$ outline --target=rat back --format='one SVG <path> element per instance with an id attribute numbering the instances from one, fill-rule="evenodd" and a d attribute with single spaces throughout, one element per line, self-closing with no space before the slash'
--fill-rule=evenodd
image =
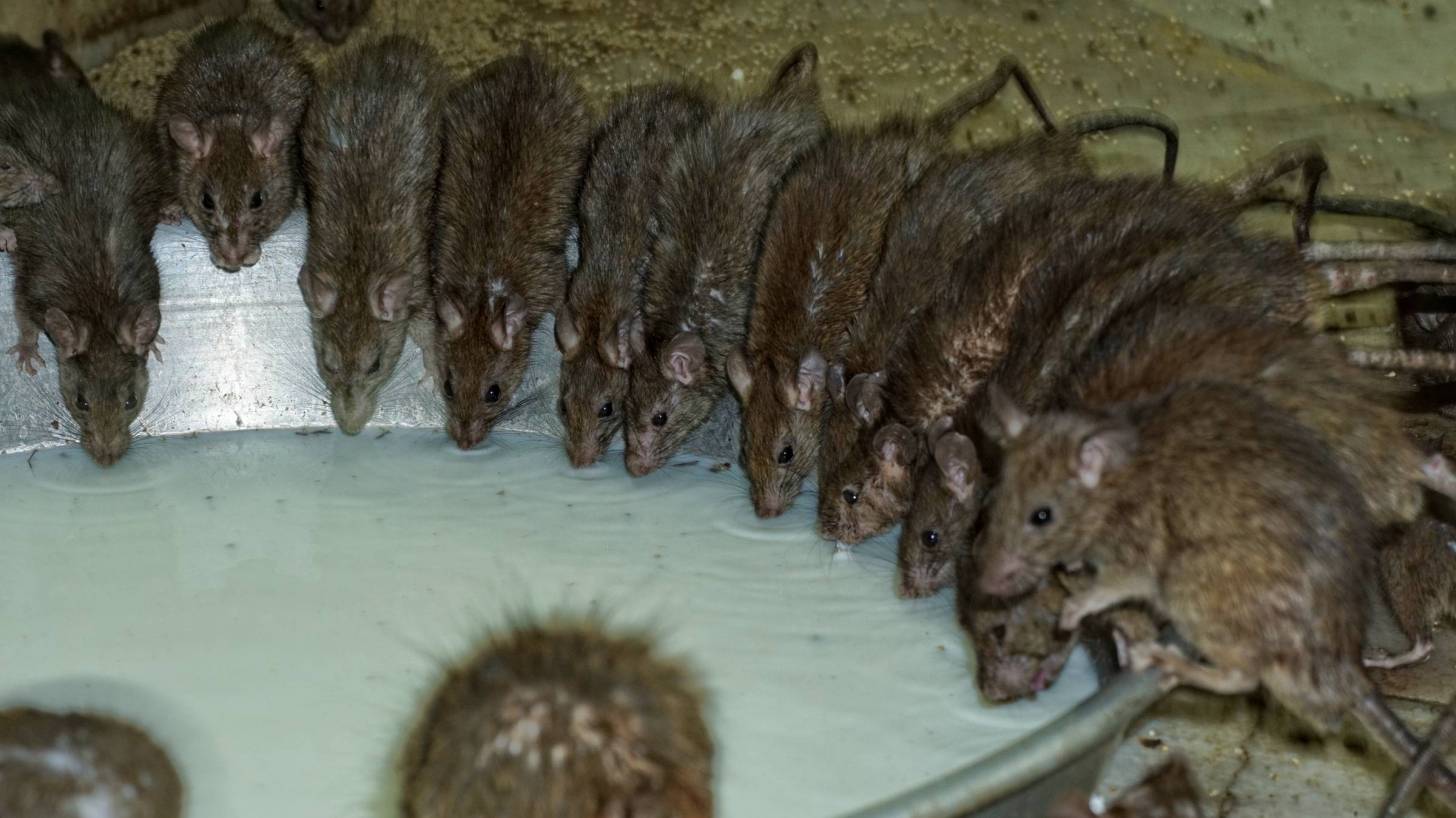
<path id="1" fill-rule="evenodd" d="M 597 818 L 603 815 L 657 815 L 678 818 L 708 818 L 713 814 L 712 771 L 714 748 L 702 711 L 703 693 L 690 669 L 659 656 L 649 639 L 636 634 L 607 632 L 596 622 L 554 620 L 523 624 L 490 640 L 476 655 L 451 673 L 433 696 L 405 751 L 404 815 L 408 818 L 463 818 L 485 814 L 525 818 Z"/>

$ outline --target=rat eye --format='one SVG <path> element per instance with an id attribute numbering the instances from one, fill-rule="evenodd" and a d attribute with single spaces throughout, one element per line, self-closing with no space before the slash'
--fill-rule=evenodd
<path id="1" fill-rule="evenodd" d="M 1032 513 L 1029 520 L 1030 524 L 1036 527 L 1041 527 L 1047 525 L 1052 522 L 1053 518 L 1052 510 L 1048 507 L 1044 506 L 1036 508 Z"/>
<path id="2" fill-rule="evenodd" d="M 135 395 L 133 394 L 128 396 L 124 403 L 124 409 L 129 411 L 135 409 L 137 405 L 137 401 Z"/>
<path id="3" fill-rule="evenodd" d="M 207 192 L 203 192 L 201 199 L 201 204 L 204 209 L 208 211 L 214 211 L 215 203 L 212 196 Z"/>
<path id="4" fill-rule="evenodd" d="M 860 498 L 859 492 L 853 488 L 847 488 L 842 491 L 842 496 L 846 503 L 852 506 L 856 504 Z"/>
<path id="5" fill-rule="evenodd" d="M 990 631 L 993 638 L 999 643 L 1003 643 L 1007 634 L 1007 627 L 1001 623 L 992 627 Z"/>
<path id="6" fill-rule="evenodd" d="M 7 172 L 13 170 L 13 166 L 8 163 L 0 162 L 0 171 Z"/>
<path id="7" fill-rule="evenodd" d="M 937 547 L 940 541 L 940 536 L 938 531 L 934 530 L 925 530 L 922 534 L 922 542 L 928 547 L 932 548 Z"/>
<path id="8" fill-rule="evenodd" d="M 485 401 L 488 403 L 496 403 L 500 399 L 501 391 L 498 384 L 492 384 L 488 389 L 484 397 Z"/>
<path id="9" fill-rule="evenodd" d="M 613 406 L 611 402 L 607 401 L 600 406 L 597 412 L 597 417 L 603 419 L 611 417 L 613 413 Z"/>
<path id="10" fill-rule="evenodd" d="M 453 399 L 455 395 L 453 387 L 452 379 L 447 377 L 443 384 L 443 393 L 447 399 Z"/>
<path id="11" fill-rule="evenodd" d="M 264 202 L 264 198 L 261 191 L 254 192 L 250 200 L 250 208 L 254 210 L 261 208 Z"/>
<path id="12" fill-rule="evenodd" d="M 377 356 L 370 367 L 368 368 L 367 373 L 371 375 L 376 374 L 381 370 L 382 358 Z"/>
<path id="13" fill-rule="evenodd" d="M 324 12 L 326 9 L 326 4 L 325 0 L 316 0 L 315 5 L 315 9 L 319 12 Z"/>
<path id="14" fill-rule="evenodd" d="M 661 427 L 665 425 L 667 421 L 667 414 L 664 412 L 658 412 L 652 416 L 651 421 L 652 425 L 656 427 Z"/>
<path id="15" fill-rule="evenodd" d="M 779 453 L 777 457 L 778 464 L 783 465 L 787 465 L 793 461 L 795 452 L 792 445 L 786 445 Z"/>
<path id="16" fill-rule="evenodd" d="M 76 397 L 76 405 L 80 411 L 89 411 L 91 407 L 83 392 L 78 391 Z"/>

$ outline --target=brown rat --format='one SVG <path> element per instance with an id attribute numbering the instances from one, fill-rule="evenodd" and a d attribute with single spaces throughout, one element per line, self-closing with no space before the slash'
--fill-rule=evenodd
<path id="1" fill-rule="evenodd" d="M 19 147 L 56 174 L 61 189 L 34 205 L 9 212 L 20 246 L 12 256 L 16 269 L 15 294 L 18 341 L 12 349 L 22 369 L 33 374 L 42 361 L 36 344 L 43 329 L 56 349 L 59 388 L 83 447 L 101 466 L 115 463 L 131 444 L 130 428 L 144 405 L 148 388 L 147 354 L 155 353 L 161 317 L 159 273 L 149 248 L 157 213 L 166 197 L 165 174 L 155 145 L 140 124 L 88 94 L 59 91 L 31 98 Z"/>
<path id="2" fill-rule="evenodd" d="M 1456 528 L 1428 515 L 1420 519 L 1401 534 L 1400 538 L 1381 549 L 1378 559 L 1381 589 L 1400 629 L 1410 642 L 1410 649 L 1401 655 L 1367 658 L 1367 666 L 1391 669 L 1426 660 L 1434 648 L 1434 629 L 1442 623 L 1456 620 L 1456 544 Z"/>
<path id="3" fill-rule="evenodd" d="M 176 175 L 178 203 L 207 239 L 213 263 L 229 273 L 257 263 L 263 242 L 277 230 L 294 206 L 301 179 L 296 138 L 312 88 L 311 72 L 289 41 L 262 24 L 228 19 L 205 27 L 192 39 L 160 86 L 156 106 L 156 129 Z"/>
<path id="4" fill-rule="evenodd" d="M 1131 601 L 1143 601 L 1162 614 L 1205 659 L 1196 663 L 1172 647 L 1150 641 L 1131 646 L 1134 668 L 1158 667 L 1168 685 L 1187 684 L 1226 694 L 1249 692 L 1261 687 L 1321 732 L 1334 732 L 1351 711 L 1398 762 L 1407 763 L 1416 750 L 1415 740 L 1392 714 L 1362 670 L 1360 652 L 1366 624 L 1366 578 L 1373 569 L 1375 532 L 1358 489 L 1322 440 L 1302 424 L 1249 389 L 1231 383 L 1189 380 L 1153 398 L 1030 417 L 1005 400 L 998 401 L 998 418 L 1010 441 L 1002 478 L 990 505 L 978 588 L 992 595 L 1016 594 L 1036 585 L 1054 565 L 1084 561 L 1097 572 L 1093 587 L 1068 599 L 1062 610 L 1061 627 L 1072 629 L 1086 616 Z M 1456 778 L 1444 769 L 1434 788 L 1447 803 L 1456 802 Z"/>
<path id="5" fill-rule="evenodd" d="M 19 94 L 36 85 L 47 86 L 54 84 L 74 90 L 89 90 L 89 84 L 84 73 L 66 51 L 63 40 L 57 32 L 48 30 L 43 33 L 42 48 L 34 48 L 15 35 L 0 34 L 0 76 L 6 77 L 6 87 L 0 91 L 0 96 Z"/>
<path id="6" fill-rule="evenodd" d="M 660 816 L 664 818 L 710 818 L 714 813 L 712 785 L 714 747 L 704 716 L 702 688 L 689 668 L 658 655 L 652 642 L 641 634 L 606 632 L 598 621 L 558 619 L 521 625 L 488 641 L 476 654 L 450 673 L 433 696 L 405 751 L 403 813 L 406 818 L 462 818 L 485 815 L 521 818 L 599 818 L 603 816 Z"/>
<path id="7" fill-rule="evenodd" d="M 632 356 L 630 337 L 650 256 L 658 194 L 663 186 L 669 153 L 712 112 L 713 105 L 703 93 L 680 84 L 657 84 L 636 89 L 617 99 L 593 139 L 579 201 L 580 265 L 572 275 L 563 304 L 556 317 L 555 334 L 562 357 L 559 385 L 561 414 L 566 427 L 566 452 L 573 465 L 581 468 L 598 460 L 621 429 Z"/>
<path id="8" fill-rule="evenodd" d="M 323 40 L 332 45 L 339 45 L 345 42 L 354 29 L 362 23 L 372 9 L 373 0 L 277 0 L 277 5 L 295 25 L 314 29 Z"/>
<path id="9" fill-rule="evenodd" d="M 181 818 L 184 788 L 176 770 L 165 751 L 137 727 L 103 716 L 77 713 L 59 714 L 24 708 L 0 710 L 0 815 L 12 818 Z"/>
<path id="10" fill-rule="evenodd" d="M 709 416 L 728 388 L 725 363 L 728 352 L 741 346 L 746 334 L 762 228 L 782 181 L 797 161 L 822 138 L 826 123 L 818 106 L 817 53 L 811 44 L 796 48 L 781 64 L 767 90 L 760 97 L 727 106 L 714 113 L 671 153 L 658 211 L 659 230 L 644 284 L 642 318 L 631 336 L 635 363 L 630 374 L 625 428 L 628 471 L 639 477 L 660 467 Z"/>
<path id="11" fill-rule="evenodd" d="M 322 79 L 308 111 L 301 135 L 310 193 L 310 239 L 298 282 L 309 310 L 318 371 L 329 391 L 331 409 L 339 428 L 356 435 L 373 415 L 381 389 L 391 380 L 409 334 L 431 362 L 434 354 L 432 333 L 434 316 L 429 294 L 429 247 L 434 190 L 440 161 L 441 114 L 447 79 L 439 59 L 431 49 L 405 37 L 391 36 L 366 45 L 339 60 Z"/>
<path id="12" fill-rule="evenodd" d="M 1186 760 L 1179 755 L 1148 774 L 1139 782 L 1119 795 L 1109 807 L 1096 813 L 1092 810 L 1085 794 L 1070 794 L 1058 802 L 1048 814 L 1047 818 L 1167 818 L 1202 818 L 1203 812 L 1200 806 L 1198 787 Z"/>
<path id="13" fill-rule="evenodd" d="M 528 50 L 481 67 L 449 94 L 444 119 L 444 152 L 438 191 L 433 280 L 437 316 L 436 347 L 449 434 L 463 450 L 479 445 L 512 401 L 526 370 L 535 330 L 542 318 L 561 304 L 567 272 L 565 251 L 591 126 L 581 89 L 565 71 Z"/>

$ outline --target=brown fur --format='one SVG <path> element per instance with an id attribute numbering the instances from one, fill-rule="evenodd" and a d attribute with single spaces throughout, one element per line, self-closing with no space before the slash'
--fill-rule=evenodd
<path id="1" fill-rule="evenodd" d="M 1398 540 L 1381 549 L 1379 556 L 1380 583 L 1385 597 L 1400 629 L 1416 652 L 1413 656 L 1428 655 L 1434 641 L 1434 629 L 1444 623 L 1456 621 L 1456 544 L 1456 528 L 1427 515 L 1407 529 Z"/>
<path id="2" fill-rule="evenodd" d="M 612 815 L 651 818 L 710 818 L 713 814 L 712 772 L 714 748 L 703 714 L 703 693 L 689 668 L 659 657 L 645 636 L 606 633 L 596 621 L 556 620 L 522 625 L 493 639 L 447 677 L 433 697 L 405 752 L 404 818 L 466 818 L 470 816 L 511 816 L 515 818 L 605 818 Z"/>
<path id="3" fill-rule="evenodd" d="M 480 444 L 513 400 L 529 361 L 534 331 L 543 317 L 561 304 L 567 275 L 565 253 L 577 189 L 590 133 L 590 121 L 581 90 L 566 72 L 533 53 L 527 52 L 486 64 L 454 90 L 447 104 L 435 247 L 434 290 L 438 320 L 436 334 L 449 434 L 462 449 Z"/>
<path id="4" fill-rule="evenodd" d="M 113 818 L 180 818 L 182 810 L 182 782 L 167 754 L 139 729 L 107 717 L 81 714 L 56 714 L 23 708 L 0 711 L 0 814 L 10 818 L 86 818 L 101 811 Z"/>
<path id="5" fill-rule="evenodd" d="M 278 6 L 295 25 L 314 29 L 323 40 L 332 45 L 340 45 L 345 42 L 353 30 L 362 23 L 372 9 L 373 0 L 277 0 Z"/>
<path id="6" fill-rule="evenodd" d="M 373 415 L 380 392 L 393 376 L 408 333 L 432 360 L 434 312 L 429 295 L 429 243 L 435 186 L 440 158 L 441 113 L 446 79 L 443 68 L 432 49 L 401 37 L 390 37 L 362 47 L 338 61 L 322 79 L 303 126 L 302 141 L 311 198 L 309 249 L 298 281 L 309 309 L 318 372 L 329 390 L 331 409 L 341 430 L 356 435 Z"/>
<path id="7" fill-rule="evenodd" d="M 665 84 L 642 87 L 618 99 L 595 135 L 579 201 L 581 263 L 569 282 L 563 311 L 557 315 L 557 341 L 562 353 L 560 380 L 561 410 L 566 429 L 566 449 L 571 462 L 579 468 L 600 459 L 622 427 L 631 358 L 630 329 L 639 312 L 643 282 L 651 256 L 651 239 L 656 227 L 656 208 L 671 151 L 711 113 L 713 105 L 702 93 L 681 85 Z"/>
<path id="8" fill-rule="evenodd" d="M 1201 818 L 1204 814 L 1199 803 L 1198 787 L 1185 759 L 1176 757 L 1150 773 L 1135 785 L 1122 793 L 1108 809 L 1100 814 L 1104 818 Z M 1095 818 L 1096 814 L 1089 809 L 1087 796 L 1083 793 L 1069 795 L 1056 804 L 1046 818 Z"/>
<path id="9" fill-rule="evenodd" d="M 635 339 L 625 426 L 628 470 L 639 476 L 659 468 L 707 418 L 727 389 L 725 357 L 744 343 L 754 288 L 753 274 L 765 220 L 784 179 L 802 155 L 821 139 L 826 124 L 818 107 L 817 54 L 805 45 L 787 57 L 762 96 L 720 109 L 672 152 L 659 202 L 660 227 L 644 287 L 641 331 Z"/>
<path id="10" fill-rule="evenodd" d="M 207 26 L 193 38 L 159 88 L 155 116 L 158 138 L 176 173 L 178 202 L 208 240 L 214 265 L 231 272 L 257 263 L 263 242 L 276 231 L 293 208 L 301 182 L 297 136 L 312 89 L 311 73 L 290 42 L 262 24 L 230 20 Z"/>

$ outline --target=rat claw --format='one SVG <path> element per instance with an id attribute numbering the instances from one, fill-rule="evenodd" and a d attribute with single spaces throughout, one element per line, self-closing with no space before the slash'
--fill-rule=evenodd
<path id="1" fill-rule="evenodd" d="M 163 355 L 160 346 L 166 342 L 159 333 L 154 339 L 152 343 L 149 347 L 149 352 L 156 360 L 159 364 L 163 362 Z"/>
<path id="2" fill-rule="evenodd" d="M 1393 655 L 1383 650 L 1377 651 L 1363 659 L 1364 666 L 1368 668 L 1391 670 L 1423 662 L 1429 659 L 1433 651 L 1433 643 L 1426 640 L 1417 640 L 1407 652 L 1397 655 Z"/>
<path id="3" fill-rule="evenodd" d="M 28 344 L 16 344 L 7 350 L 7 354 L 12 354 L 16 356 L 16 369 L 32 377 L 38 374 L 38 367 L 42 368 L 46 366 L 44 359 L 40 354 L 37 346 Z"/>

